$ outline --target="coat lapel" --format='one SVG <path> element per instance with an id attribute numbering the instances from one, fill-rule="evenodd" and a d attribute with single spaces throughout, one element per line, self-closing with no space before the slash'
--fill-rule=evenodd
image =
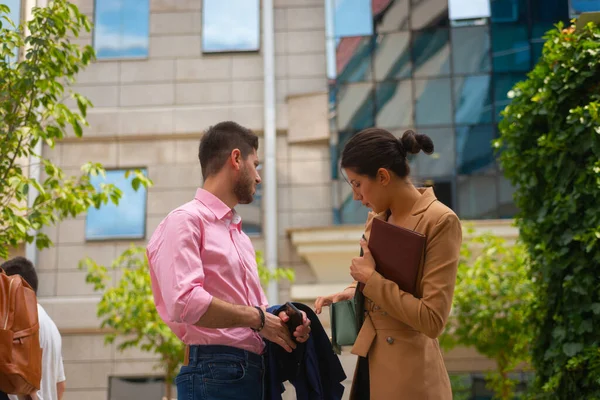
<path id="1" fill-rule="evenodd" d="M 415 230 L 421 220 L 423 216 L 424 211 L 426 211 L 433 202 L 437 200 L 432 188 L 418 188 L 419 192 L 421 192 L 421 197 L 414 205 L 411 211 L 410 215 L 406 220 L 403 227 L 410 230 Z"/>

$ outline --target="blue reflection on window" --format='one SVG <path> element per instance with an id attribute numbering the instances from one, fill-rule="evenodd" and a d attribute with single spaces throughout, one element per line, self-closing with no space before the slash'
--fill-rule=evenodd
<path id="1" fill-rule="evenodd" d="M 519 82 L 526 79 L 526 74 L 496 74 L 493 76 L 494 96 L 494 101 L 496 120 L 498 121 L 502 119 L 500 114 L 510 102 L 508 95 L 509 91 Z"/>
<path id="2" fill-rule="evenodd" d="M 96 51 L 97 58 L 142 58 L 148 56 L 149 42 L 149 0 L 128 1 L 124 0 L 97 0 L 95 4 L 94 46 Z"/>
<path id="3" fill-rule="evenodd" d="M 473 126 L 458 127 L 456 130 L 456 162 L 459 175 L 469 175 L 482 172 L 494 167 L 494 151 L 491 143 L 495 136 L 494 126 L 490 125 L 477 125 Z"/>
<path id="4" fill-rule="evenodd" d="M 8 6 L 10 10 L 7 16 L 13 23 L 17 28 L 20 23 L 20 12 L 21 4 L 20 0 L 2 0 L 0 4 Z M 8 59 L 9 64 L 16 62 L 18 57 L 18 51 L 16 48 L 13 53 L 14 55 Z M 7 22 L 2 19 L 1 21 L 4 29 L 12 29 Z"/>
<path id="5" fill-rule="evenodd" d="M 600 11 L 600 0 L 570 0 L 572 12 L 575 14 L 579 14 L 583 12 L 593 12 Z"/>
<path id="6" fill-rule="evenodd" d="M 372 76 L 372 57 L 374 46 L 374 36 L 368 37 L 349 37 L 337 39 L 336 52 L 336 78 L 338 83 L 348 83 L 366 81 L 370 80 Z"/>
<path id="7" fill-rule="evenodd" d="M 203 52 L 207 53 L 216 52 L 233 52 L 258 51 L 260 47 L 260 35 L 259 20 L 260 7 L 258 0 L 204 0 L 202 13 L 203 17 L 202 42 Z"/>
<path id="8" fill-rule="evenodd" d="M 142 186 L 136 191 L 132 188 L 131 184 L 134 174 L 130 174 L 128 178 L 125 178 L 125 170 L 111 170 L 106 172 L 106 177 L 96 176 L 89 178 L 92 185 L 98 190 L 101 184 L 113 184 L 122 191 L 122 196 L 117 206 L 110 202 L 97 209 L 91 206 L 87 213 L 85 233 L 86 240 L 129 239 L 141 239 L 145 237 L 146 223 L 146 213 L 147 193 L 146 188 Z M 142 170 L 145 175 L 147 170 Z"/>
<path id="9" fill-rule="evenodd" d="M 453 20 L 485 18 L 490 17 L 490 5 L 489 0 L 449 0 L 449 18 Z"/>
<path id="10" fill-rule="evenodd" d="M 451 108 L 452 100 L 450 79 L 432 79 L 428 80 L 415 80 L 416 112 L 416 126 L 445 125 L 450 125 L 453 121 Z"/>
<path id="11" fill-rule="evenodd" d="M 494 72 L 529 71 L 531 67 L 531 58 L 528 28 L 526 25 L 494 25 L 492 28 L 492 40 L 493 62 Z"/>
<path id="12" fill-rule="evenodd" d="M 333 1 L 334 19 L 334 34 L 336 37 L 351 36 L 365 36 L 373 34 L 373 21 L 371 4 L 371 0 L 328 0 Z"/>
<path id="13" fill-rule="evenodd" d="M 488 123 L 492 121 L 491 81 L 491 75 L 479 75 L 481 76 L 455 77 L 454 82 L 455 114 L 455 122 L 458 124 L 467 124 Z"/>

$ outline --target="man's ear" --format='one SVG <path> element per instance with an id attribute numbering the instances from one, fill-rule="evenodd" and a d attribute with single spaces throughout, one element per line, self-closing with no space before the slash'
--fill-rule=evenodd
<path id="1" fill-rule="evenodd" d="M 239 149 L 234 149 L 231 153 L 229 159 L 229 161 L 234 169 L 237 171 L 241 169 L 242 166 L 243 158 Z"/>

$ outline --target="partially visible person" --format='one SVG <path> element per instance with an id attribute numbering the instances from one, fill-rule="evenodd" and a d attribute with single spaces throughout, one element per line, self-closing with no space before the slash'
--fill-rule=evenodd
<path id="1" fill-rule="evenodd" d="M 41 305 L 38 303 L 39 336 L 40 346 L 42 349 L 42 372 L 41 387 L 37 394 L 37 400 L 62 400 L 66 385 L 62 354 L 62 339 L 57 327 Z M 38 277 L 35 269 L 32 263 L 27 259 L 23 257 L 17 257 L 3 263 L 0 267 L 9 275 L 20 275 L 31 287 L 37 294 L 38 286 Z M 22 397 L 14 395 L 7 395 L 12 400 L 20 400 Z M 36 400 L 36 396 L 31 396 L 32 400 Z"/>
<path id="2" fill-rule="evenodd" d="M 262 400 L 264 391 L 265 357 L 264 338 L 291 353 L 298 343 L 304 343 L 309 339 L 310 321 L 303 314 L 303 323 L 291 334 L 286 324 L 289 319 L 284 311 L 277 316 L 266 312 L 267 300 L 260 284 L 254 249 L 249 237 L 242 231 L 242 219 L 235 209 L 236 205 L 252 203 L 257 185 L 262 181 L 258 172 L 259 161 L 257 156 L 258 138 L 252 131 L 228 120 L 209 128 L 200 141 L 198 154 L 205 185 L 196 191 L 194 199 L 172 211 L 159 225 L 149 241 L 147 249 L 154 300 L 160 317 L 186 345 L 186 358 L 176 381 L 179 399 L 193 400 L 232 399 Z"/>
<path id="3" fill-rule="evenodd" d="M 432 400 L 452 400 L 452 393 L 450 383 L 437 338 L 443 332 L 452 303 L 462 238 L 462 229 L 459 219 L 452 210 L 437 200 L 432 188 L 416 188 L 411 181 L 407 155 L 423 151 L 430 155 L 435 147 L 428 136 L 408 131 L 399 139 L 385 129 L 371 128 L 358 133 L 349 140 L 342 153 L 341 165 L 354 192 L 354 199 L 373 210 L 366 224 L 365 239 L 369 240 L 371 227 L 374 218 L 423 234 L 427 238 L 425 250 L 420 263 L 416 293 L 409 293 L 400 289 L 397 284 L 378 273 L 366 240 L 360 240 L 363 255 L 352 260 L 349 273 L 356 281 L 343 292 L 318 298 L 314 307 L 319 314 L 323 306 L 354 297 L 358 282 L 363 284 L 364 308 L 365 319 L 351 352 L 359 356 L 350 396 L 353 400 L 427 399 Z"/>

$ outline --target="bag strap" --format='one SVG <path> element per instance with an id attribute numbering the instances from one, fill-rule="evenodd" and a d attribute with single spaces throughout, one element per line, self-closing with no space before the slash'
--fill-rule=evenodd
<path id="1" fill-rule="evenodd" d="M 29 336 L 33 334 L 37 331 L 39 330 L 39 322 L 36 322 L 35 324 L 30 327 L 14 333 L 14 339 L 19 339 L 23 337 Z"/>

